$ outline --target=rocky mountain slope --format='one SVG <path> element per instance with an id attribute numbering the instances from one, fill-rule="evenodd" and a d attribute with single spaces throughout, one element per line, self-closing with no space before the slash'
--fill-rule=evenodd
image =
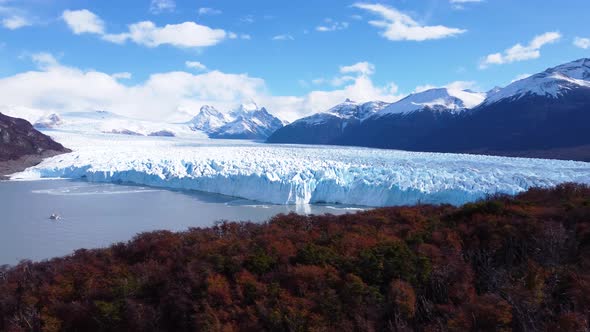
<path id="1" fill-rule="evenodd" d="M 27 121 L 22 119 L 10 117 L 0 113 L 0 176 L 15 172 L 38 163 L 44 157 L 70 151 L 60 144 L 54 141 L 48 136 L 43 134 L 38 131 Z"/>

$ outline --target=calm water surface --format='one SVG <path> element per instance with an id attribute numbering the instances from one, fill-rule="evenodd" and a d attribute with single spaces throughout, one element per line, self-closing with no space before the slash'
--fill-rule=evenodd
<path id="1" fill-rule="evenodd" d="M 164 229 L 175 231 L 185 230 L 190 227 L 207 227 L 219 220 L 246 221 L 264 221 L 277 214 L 291 212 L 320 214 L 324 213 L 341 214 L 354 211 L 356 209 L 338 206 L 307 206 L 303 207 L 270 205 L 218 195 L 197 192 L 173 191 L 136 186 L 91 183 L 63 180 L 50 180 L 46 181 L 0 181 L 0 264 L 14 264 L 23 259 L 36 261 L 69 254 L 80 248 L 95 248 L 107 246 L 113 243 L 128 240 L 140 232 Z M 53 213 L 58 213 L 63 219 L 56 222 L 48 218 Z"/>

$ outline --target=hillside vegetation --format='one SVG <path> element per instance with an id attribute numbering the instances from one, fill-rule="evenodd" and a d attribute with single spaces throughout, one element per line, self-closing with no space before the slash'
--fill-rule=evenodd
<path id="1" fill-rule="evenodd" d="M 38 263 L 25 262 L 0 270 L 0 331 L 7 331 L 239 331 L 559 331 L 587 331 L 590 308 L 590 187 L 568 184 L 550 190 L 534 189 L 514 197 L 495 197 L 458 208 L 450 206 L 420 206 L 379 209 L 345 216 L 323 216 L 279 215 L 265 224 L 224 222 L 207 229 L 193 229 L 180 233 L 163 231 L 141 234 L 129 242 L 98 250 L 80 250 L 71 256 Z"/>

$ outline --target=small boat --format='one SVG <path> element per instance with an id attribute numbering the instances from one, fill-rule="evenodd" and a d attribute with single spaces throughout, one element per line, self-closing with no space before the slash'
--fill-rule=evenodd
<path id="1" fill-rule="evenodd" d="M 61 219 L 61 216 L 55 213 L 54 213 L 50 215 L 49 219 L 52 220 L 56 221 Z"/>

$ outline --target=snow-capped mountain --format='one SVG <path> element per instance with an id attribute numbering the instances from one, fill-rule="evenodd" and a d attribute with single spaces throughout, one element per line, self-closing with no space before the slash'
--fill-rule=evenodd
<path id="1" fill-rule="evenodd" d="M 237 139 L 265 139 L 278 129 L 283 127 L 284 123 L 279 119 L 268 112 L 264 107 L 260 108 L 257 104 L 253 103 L 239 105 L 238 108 L 226 114 L 222 113 L 211 106 L 203 106 L 197 116 L 187 123 L 191 129 L 205 132 L 210 138 Z"/>
<path id="2" fill-rule="evenodd" d="M 486 97 L 485 93 L 480 93 L 464 90 L 445 88 L 436 88 L 413 94 L 397 102 L 392 104 L 377 114 L 377 116 L 382 116 L 394 114 L 408 114 L 424 110 L 428 110 L 442 112 L 459 113 L 476 106 L 482 103 Z"/>
<path id="3" fill-rule="evenodd" d="M 191 129 L 196 130 L 200 130 L 205 132 L 210 133 L 216 130 L 232 120 L 212 106 L 206 105 L 200 108 L 200 112 L 187 123 Z"/>
<path id="4" fill-rule="evenodd" d="M 485 93 L 443 88 L 429 90 L 414 94 L 380 109 L 359 120 L 354 115 L 359 106 L 348 101 L 329 110 L 297 121 L 278 131 L 267 140 L 272 143 L 297 143 L 349 145 L 420 151 L 483 153 L 490 154 L 583 160 L 590 161 L 590 59 L 582 59 L 561 65 L 512 83 L 503 88 L 495 88 Z"/>
<path id="5" fill-rule="evenodd" d="M 379 101 L 375 101 L 364 103 L 358 103 L 346 98 L 344 102 L 333 107 L 325 112 L 315 114 L 298 120 L 309 124 L 320 123 L 324 118 L 328 119 L 335 117 L 346 120 L 357 120 L 362 121 L 368 117 L 380 111 L 391 104 Z"/>
<path id="6" fill-rule="evenodd" d="M 431 133 L 442 130 L 458 119 L 460 115 L 469 109 L 482 103 L 485 98 L 485 93 L 480 93 L 464 90 L 445 88 L 435 88 L 412 94 L 386 107 L 370 116 L 357 126 L 348 128 L 339 138 L 336 142 L 338 144 L 367 146 L 385 148 L 391 148 L 413 150 L 420 149 L 424 141 L 428 141 Z"/>
<path id="7" fill-rule="evenodd" d="M 325 112 L 316 114 L 299 120 L 281 129 L 271 136 L 268 141 L 274 143 L 300 143 L 325 144 L 364 145 L 382 147 L 388 147 L 391 142 L 412 141 L 426 133 L 426 129 L 430 129 L 444 123 L 448 119 L 468 109 L 481 103 L 485 98 L 485 94 L 454 89 L 438 88 L 415 93 L 395 103 L 371 102 L 360 104 L 347 100 Z M 415 128 L 422 128 L 418 132 Z"/>
<path id="8" fill-rule="evenodd" d="M 108 134 L 142 136 L 188 136 L 198 138 L 202 138 L 207 137 L 201 132 L 193 131 L 184 124 L 166 123 L 166 122 L 142 120 L 123 116 L 115 113 L 103 110 L 57 113 L 53 111 L 11 106 L 0 106 L 0 110 L 4 113 L 11 116 L 24 118 L 33 124 L 36 129 L 49 132 L 57 130 L 61 131 L 91 134 Z"/>
<path id="9" fill-rule="evenodd" d="M 296 143 L 319 144 L 334 144 L 347 128 L 355 126 L 387 107 L 389 103 L 378 101 L 369 102 L 360 104 L 347 99 L 344 102 L 333 107 L 325 112 L 315 114 L 298 120 L 276 131 L 268 140 L 268 142 L 275 143 Z"/>
<path id="10" fill-rule="evenodd" d="M 545 71 L 514 82 L 502 89 L 499 89 L 493 93 L 486 99 L 485 104 L 492 104 L 507 99 L 516 100 L 528 96 L 538 96 L 552 98 L 556 99 L 568 94 L 568 92 L 581 88 L 590 88 L 590 59 L 582 59 L 548 69 Z"/>

